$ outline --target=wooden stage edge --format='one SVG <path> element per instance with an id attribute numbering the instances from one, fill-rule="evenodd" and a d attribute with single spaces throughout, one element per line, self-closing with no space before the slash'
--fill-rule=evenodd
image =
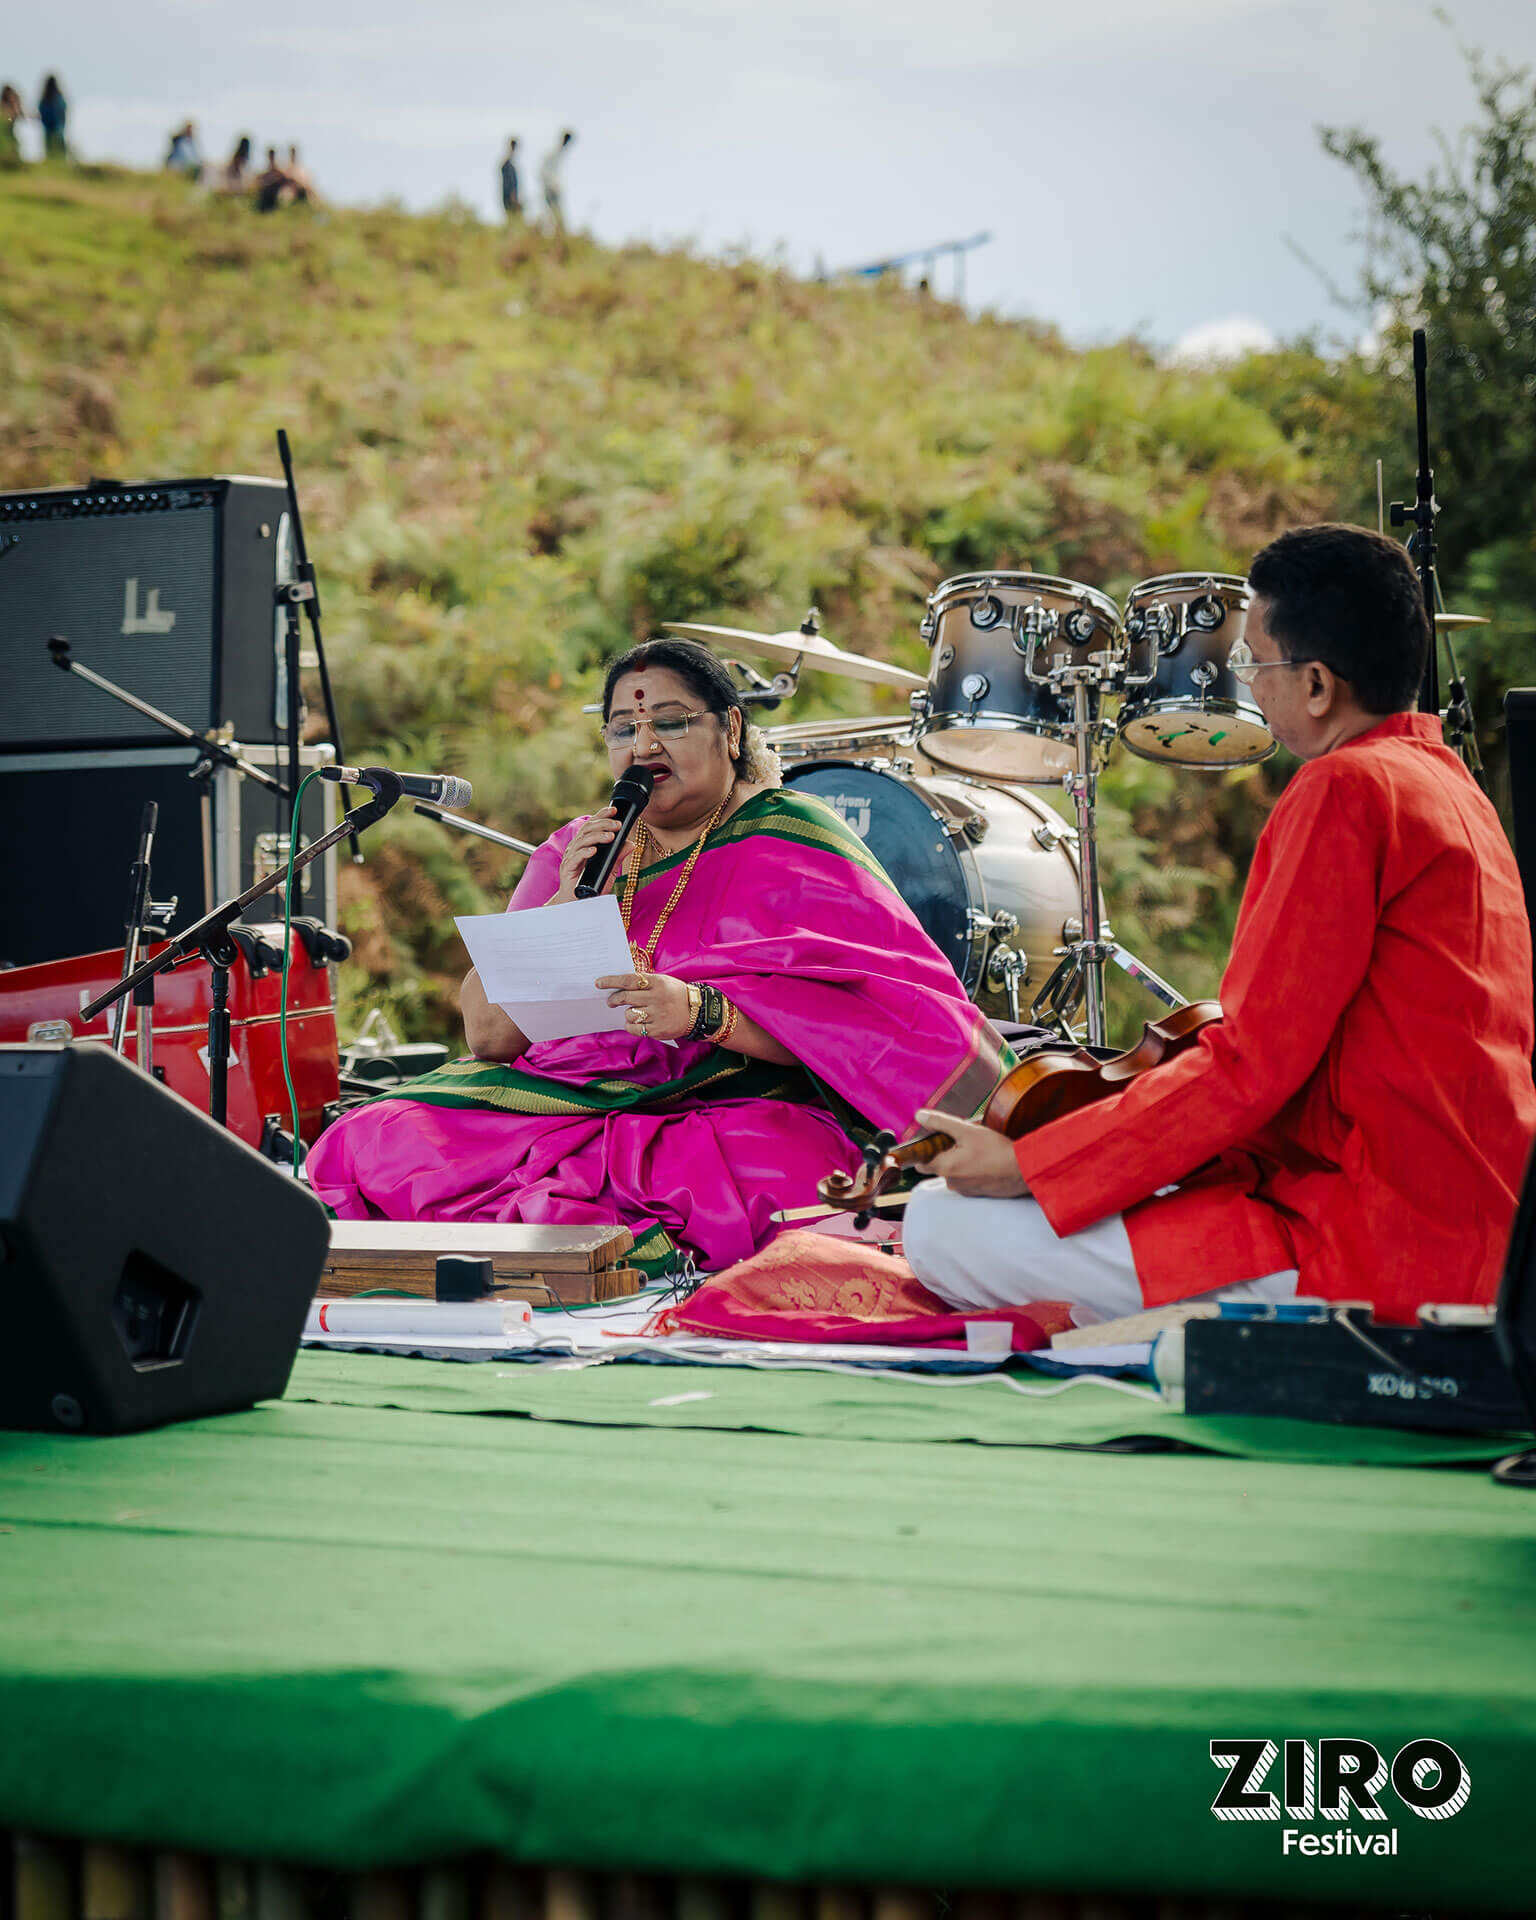
<path id="1" fill-rule="evenodd" d="M 1388 1907 L 1091 1892 L 953 1890 L 718 1879 L 515 1865 L 487 1858 L 406 1869 L 343 1871 L 0 1830 L 0 1913 L 8 1920 L 1287 1920 L 1302 1914 L 1330 1914 L 1337 1920 L 1384 1920 L 1402 1907 Z"/>

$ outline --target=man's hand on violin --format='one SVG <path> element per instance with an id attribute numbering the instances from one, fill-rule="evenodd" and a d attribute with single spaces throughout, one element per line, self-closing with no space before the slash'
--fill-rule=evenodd
<path id="1" fill-rule="evenodd" d="M 609 990 L 608 1006 L 627 1008 L 626 1028 L 631 1034 L 655 1040 L 678 1041 L 686 1036 L 694 1020 L 686 985 L 682 980 L 662 974 L 626 974 L 599 977 L 595 982 L 596 988 Z"/>
<path id="2" fill-rule="evenodd" d="M 944 1178 L 952 1191 L 967 1197 L 1026 1197 L 1030 1191 L 1015 1157 L 1012 1141 L 998 1131 L 933 1110 L 919 1110 L 917 1121 L 932 1132 L 943 1132 L 956 1143 L 926 1163 L 926 1171 Z"/>

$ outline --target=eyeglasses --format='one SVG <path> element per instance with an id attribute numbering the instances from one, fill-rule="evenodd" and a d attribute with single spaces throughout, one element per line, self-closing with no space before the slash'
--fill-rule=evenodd
<path id="1" fill-rule="evenodd" d="M 648 726 L 657 740 L 674 741 L 685 736 L 691 722 L 705 716 L 699 712 L 677 708 L 660 710 L 637 719 L 624 719 L 612 721 L 600 729 L 601 737 L 610 748 L 622 748 L 630 746 L 637 740 L 640 727 Z"/>
<path id="2" fill-rule="evenodd" d="M 1291 660 L 1261 661 L 1257 660 L 1245 640 L 1239 639 L 1232 644 L 1227 653 L 1227 665 L 1234 678 L 1243 685 L 1251 685 L 1258 673 L 1268 667 L 1294 667 L 1314 663 L 1309 660 Z"/>

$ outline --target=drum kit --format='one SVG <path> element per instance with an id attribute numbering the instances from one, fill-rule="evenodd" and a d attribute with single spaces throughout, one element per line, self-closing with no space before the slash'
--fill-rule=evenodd
<path id="1" fill-rule="evenodd" d="M 1105 967 L 1117 964 L 1162 1003 L 1181 1007 L 1185 997 L 1116 941 L 1105 917 L 1099 883 L 1096 819 L 1097 779 L 1115 743 L 1148 760 L 1211 771 L 1255 764 L 1276 751 L 1262 714 L 1228 665 L 1229 648 L 1242 636 L 1251 593 L 1241 576 L 1196 572 L 1162 575 L 1136 585 L 1122 608 L 1104 592 L 1073 580 L 1026 572 L 996 571 L 947 579 L 929 596 L 920 632 L 931 650 L 928 677 L 834 647 L 821 635 L 814 607 L 798 630 L 775 634 L 673 622 L 666 631 L 785 663 L 770 681 L 735 659 L 748 702 L 776 701 L 795 693 L 801 668 L 817 668 L 910 693 L 911 718 L 811 722 L 765 729 L 783 764 L 785 783 L 826 800 L 869 847 L 979 1006 L 996 1016 L 1046 1025 L 1101 1047 L 1107 1043 Z M 1075 830 L 1036 790 L 1062 789 L 1074 804 Z"/>

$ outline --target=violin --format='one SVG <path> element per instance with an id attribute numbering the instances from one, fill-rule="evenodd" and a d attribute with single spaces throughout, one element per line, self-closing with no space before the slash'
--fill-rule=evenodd
<path id="1" fill-rule="evenodd" d="M 1135 1046 L 1106 1060 L 1083 1048 L 1036 1051 L 1018 1063 L 999 1083 L 980 1122 L 1014 1140 L 1123 1089 L 1141 1075 L 1193 1046 L 1202 1032 L 1222 1019 L 1222 1009 L 1216 1000 L 1187 1004 L 1161 1019 L 1147 1023 Z M 905 1171 L 919 1169 L 955 1144 L 952 1136 L 936 1129 L 897 1146 L 889 1134 L 880 1135 L 865 1153 L 865 1166 L 856 1176 L 837 1170 L 818 1182 L 818 1192 L 828 1207 L 863 1214 L 873 1209 Z"/>

